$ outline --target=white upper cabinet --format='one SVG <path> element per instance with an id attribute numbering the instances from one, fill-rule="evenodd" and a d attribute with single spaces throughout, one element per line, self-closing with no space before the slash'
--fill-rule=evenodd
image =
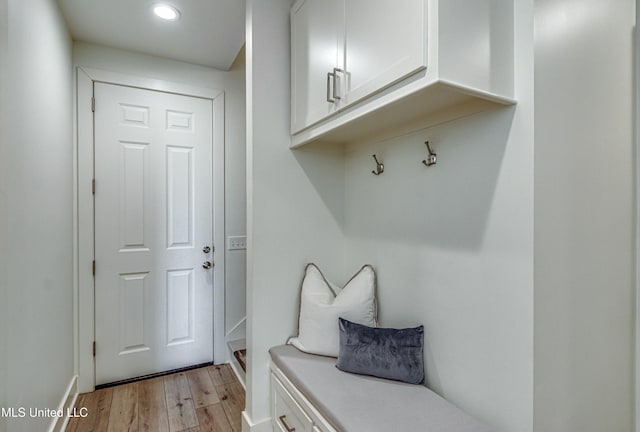
<path id="1" fill-rule="evenodd" d="M 342 104 L 347 105 L 353 103 L 401 79 L 426 67 L 426 13 L 424 0 L 345 0 L 345 57 L 344 68 L 345 83 Z"/>
<path id="2" fill-rule="evenodd" d="M 513 0 L 299 0 L 293 5 L 291 14 L 292 148 L 317 140 L 344 143 L 403 132 L 450 120 L 495 107 L 513 104 Z"/>
<path id="3" fill-rule="evenodd" d="M 291 17 L 292 83 L 292 129 L 297 131 L 325 117 L 337 109 L 336 98 L 338 89 L 334 88 L 335 80 L 334 70 L 343 70 L 344 46 L 344 27 L 343 0 L 304 0 L 299 2 L 292 8 Z"/>

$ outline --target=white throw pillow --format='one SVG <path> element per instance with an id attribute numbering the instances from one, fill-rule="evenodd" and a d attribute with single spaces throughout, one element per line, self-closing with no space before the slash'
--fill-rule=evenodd
<path id="1" fill-rule="evenodd" d="M 377 314 L 375 294 L 376 286 L 376 277 L 373 268 L 369 265 L 363 266 L 349 281 L 342 289 L 327 281 L 315 264 L 308 264 L 302 281 L 298 336 L 290 339 L 288 343 L 307 353 L 337 357 L 339 348 L 339 331 L 338 318 L 343 318 L 356 323 L 372 327 L 377 326 Z"/>

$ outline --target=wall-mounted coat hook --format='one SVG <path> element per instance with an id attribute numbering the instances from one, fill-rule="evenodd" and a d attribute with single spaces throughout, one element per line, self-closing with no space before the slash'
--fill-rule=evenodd
<path id="1" fill-rule="evenodd" d="M 379 162 L 379 161 L 374 153 L 373 157 L 376 163 L 376 169 L 371 172 L 375 175 L 379 175 L 383 173 L 384 171 L 384 166 L 383 164 Z"/>
<path id="2" fill-rule="evenodd" d="M 426 166 L 429 167 L 436 164 L 437 162 L 437 157 L 436 153 L 434 153 L 430 147 L 429 141 L 425 141 L 425 145 L 427 146 L 428 154 L 427 158 L 421 162 Z"/>

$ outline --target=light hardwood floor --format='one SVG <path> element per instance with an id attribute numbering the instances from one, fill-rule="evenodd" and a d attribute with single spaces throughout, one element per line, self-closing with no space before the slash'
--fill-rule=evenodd
<path id="1" fill-rule="evenodd" d="M 100 390 L 91 393 L 80 395 L 76 403 L 76 412 L 80 413 L 81 408 L 85 407 L 88 417 L 71 419 L 66 432 L 241 432 L 241 413 L 244 408 L 245 392 L 229 365 L 216 365 Z"/>

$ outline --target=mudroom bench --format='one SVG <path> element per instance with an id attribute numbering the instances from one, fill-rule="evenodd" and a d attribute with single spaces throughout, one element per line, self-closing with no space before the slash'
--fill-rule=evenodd
<path id="1" fill-rule="evenodd" d="M 335 368 L 336 358 L 307 354 L 290 345 L 271 347 L 271 412 L 274 431 L 289 432 L 450 432 L 490 432 L 489 428 L 471 417 L 424 386 L 347 373 Z"/>

